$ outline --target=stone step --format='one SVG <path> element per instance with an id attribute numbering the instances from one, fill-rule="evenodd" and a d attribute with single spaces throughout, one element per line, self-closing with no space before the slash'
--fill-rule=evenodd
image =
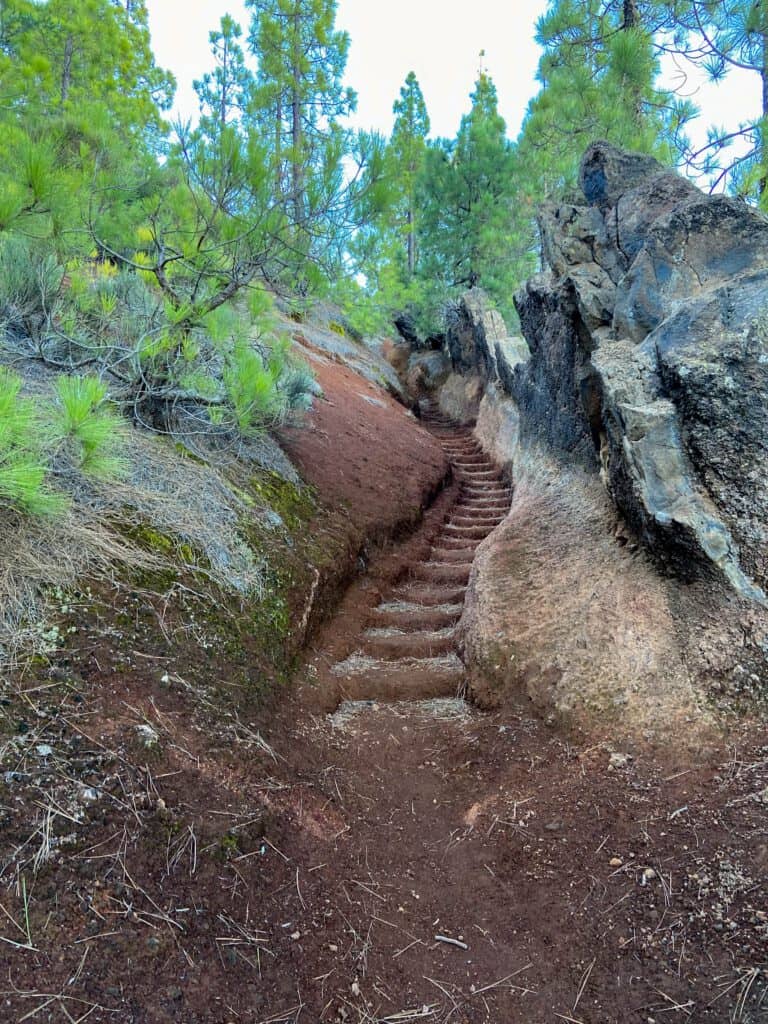
<path id="1" fill-rule="evenodd" d="M 474 554 L 475 546 L 465 546 L 460 548 L 446 547 L 442 547 L 442 539 L 438 538 L 437 543 L 430 550 L 429 558 L 431 562 L 456 563 L 465 564 L 472 561 Z"/>
<path id="2" fill-rule="evenodd" d="M 447 536 L 462 538 L 470 538 L 475 539 L 479 542 L 487 537 L 499 523 L 495 524 L 453 524 L 446 529 L 451 531 Z"/>
<path id="3" fill-rule="evenodd" d="M 469 578 L 472 566 L 471 562 L 458 564 L 434 562 L 421 562 L 414 566 L 411 573 L 413 579 L 421 581 L 455 583 L 466 583 Z"/>
<path id="4" fill-rule="evenodd" d="M 438 630 L 454 624 L 461 616 L 463 609 L 463 603 L 447 604 L 431 606 L 402 601 L 391 601 L 380 605 L 372 611 L 370 622 L 374 627 L 384 628 L 388 627 L 417 630 Z"/>
<path id="5" fill-rule="evenodd" d="M 397 715 L 411 719 L 420 719 L 425 722 L 448 721 L 470 723 L 476 713 L 470 704 L 460 697 L 439 697 L 430 699 L 405 701 L 392 701 L 387 704 Z M 343 701 L 329 719 L 333 727 L 342 730 L 352 730 L 360 720 L 364 722 L 372 716 L 380 714 L 381 708 L 379 701 L 370 700 Z"/>
<path id="6" fill-rule="evenodd" d="M 452 527 L 464 528 L 469 527 L 482 527 L 491 529 L 503 522 L 506 517 L 506 513 L 495 513 L 497 514 L 475 515 L 472 516 L 460 515 L 453 516 L 446 525 L 445 531 Z"/>
<path id="7" fill-rule="evenodd" d="M 447 551 L 448 550 L 453 552 L 466 551 L 468 560 L 474 556 L 474 553 L 478 545 L 473 539 L 460 538 L 442 533 L 435 539 L 434 545 Z"/>
<path id="8" fill-rule="evenodd" d="M 511 503 L 505 500 L 492 497 L 490 498 L 466 498 L 460 499 L 454 505 L 451 513 L 468 514 L 482 514 L 502 512 L 507 513 L 511 507 Z"/>
<path id="9" fill-rule="evenodd" d="M 498 516 L 505 516 L 509 513 L 510 507 L 507 503 L 495 502 L 489 502 L 482 504 L 471 504 L 457 503 L 452 510 L 451 517 L 458 515 L 465 517 L 479 516 L 488 518 Z"/>
<path id="10" fill-rule="evenodd" d="M 466 586 L 449 583 L 431 583 L 408 580 L 397 587 L 392 595 L 392 600 L 422 605 L 428 607 L 441 607 L 446 605 L 463 604 Z"/>
<path id="11" fill-rule="evenodd" d="M 456 632 L 455 625 L 438 630 L 402 630 L 390 628 L 369 629 L 363 634 L 362 652 L 369 657 L 388 660 L 415 658 L 430 658 L 456 651 Z"/>
<path id="12" fill-rule="evenodd" d="M 509 495 L 499 495 L 492 493 L 486 493 L 472 495 L 464 494 L 460 494 L 455 504 L 457 506 L 482 508 L 490 505 L 501 506 L 508 508 L 511 506 L 511 500 Z"/>
<path id="13" fill-rule="evenodd" d="M 479 503 L 503 505 L 508 508 L 512 505 L 512 497 L 510 493 L 506 492 L 488 490 L 484 491 L 460 492 L 459 499 L 460 502 Z"/>
<path id="14" fill-rule="evenodd" d="M 488 482 L 499 483 L 503 480 L 501 472 L 496 467 L 466 468 L 458 467 L 458 473 L 462 481 L 469 483 L 482 482 L 486 481 Z"/>
<path id="15" fill-rule="evenodd" d="M 332 667 L 333 674 L 339 679 L 343 695 L 346 700 L 374 699 L 385 702 L 456 696 L 464 684 L 465 674 L 464 666 L 456 654 L 448 654 L 434 658 L 402 659 L 394 661 L 371 658 L 357 653 Z"/>
<path id="16" fill-rule="evenodd" d="M 486 497 L 490 495 L 508 497 L 511 501 L 512 489 L 497 479 L 489 479 L 469 480 L 461 479 L 460 496 L 467 496 L 469 495 L 474 496 Z"/>

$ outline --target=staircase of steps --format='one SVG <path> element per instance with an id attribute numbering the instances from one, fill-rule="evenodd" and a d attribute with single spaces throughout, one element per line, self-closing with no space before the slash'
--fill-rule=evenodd
<path id="1" fill-rule="evenodd" d="M 476 548 L 507 515 L 511 502 L 511 491 L 500 472 L 478 445 L 469 428 L 455 424 L 429 403 L 421 403 L 422 423 L 442 444 L 459 485 L 458 495 L 428 553 L 372 612 L 355 652 L 333 666 L 332 673 L 339 679 L 344 701 L 411 701 L 451 697 L 463 694 L 464 666 L 459 656 L 456 633 Z"/>

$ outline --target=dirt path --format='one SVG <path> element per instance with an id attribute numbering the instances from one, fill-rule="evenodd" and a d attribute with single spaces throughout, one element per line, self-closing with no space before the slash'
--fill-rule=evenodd
<path id="1" fill-rule="evenodd" d="M 411 571 L 361 599 L 369 580 L 362 579 L 307 667 L 309 682 L 285 700 L 264 727 L 271 753 L 253 726 L 167 673 L 150 686 L 146 677 L 116 675 L 91 704 L 69 692 L 53 712 L 38 703 L 31 746 L 43 767 L 71 747 L 70 767 L 54 775 L 56 788 L 23 790 L 27 817 L 40 823 L 31 837 L 11 814 L 23 792 L 6 777 L 2 823 L 14 821 L 10 845 L 24 843 L 14 885 L 2 895 L 0 1020 L 146 1024 L 393 1024 L 420 1020 L 445 1024 L 659 1024 L 673 1021 L 754 1023 L 768 1021 L 768 827 L 768 739 L 746 727 L 707 762 L 675 765 L 575 741 L 547 729 L 527 705 L 503 717 L 477 712 L 455 694 L 462 681 L 454 634 L 473 547 L 503 514 L 510 496 L 464 432 L 433 418 L 430 425 L 454 458 L 458 483 L 444 492 L 426 518 L 423 534 L 402 545 Z M 307 693 L 326 686 L 334 713 L 310 712 Z"/>
<path id="2" fill-rule="evenodd" d="M 498 470 L 479 447 L 468 428 L 457 427 L 434 410 L 424 409 L 423 421 L 444 447 L 458 484 L 453 499 L 442 510 L 442 520 L 435 525 L 423 554 L 412 562 L 405 573 L 371 611 L 368 620 L 350 655 L 330 665 L 330 679 L 323 679 L 320 685 L 333 686 L 334 702 L 368 700 L 410 700 L 456 696 L 463 690 L 464 668 L 458 655 L 456 627 L 461 613 L 475 549 L 508 514 L 511 492 Z M 317 662 L 319 673 L 332 659 L 321 655 Z"/>
<path id="3" fill-rule="evenodd" d="M 749 795 L 728 802 L 726 792 L 760 784 L 768 770 L 765 749 L 751 761 L 669 768 L 599 746 L 584 750 L 553 734 L 524 707 L 515 720 L 479 714 L 463 701 L 455 632 L 474 549 L 507 512 L 509 492 L 470 434 L 429 410 L 423 419 L 447 450 L 460 486 L 429 532 L 429 543 L 404 579 L 383 594 L 345 659 L 332 662 L 333 634 L 313 662 L 341 705 L 334 714 L 306 721 L 294 706 L 282 720 L 292 768 L 304 786 L 292 829 L 281 836 L 281 851 L 297 874 L 282 890 L 290 969 L 274 967 L 287 1005 L 268 1010 L 310 1020 L 378 1022 L 421 1020 L 481 1024 L 536 1024 L 561 1020 L 581 1022 L 724 1021 L 768 1019 L 762 963 L 768 952 L 768 922 L 760 909 L 768 860 L 759 811 Z"/>

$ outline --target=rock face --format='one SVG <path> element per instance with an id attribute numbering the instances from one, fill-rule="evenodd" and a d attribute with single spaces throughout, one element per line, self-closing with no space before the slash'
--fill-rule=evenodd
<path id="1" fill-rule="evenodd" d="M 586 152 L 580 173 L 586 205 L 544 209 L 540 219 L 549 272 L 533 279 L 516 299 L 524 332 L 534 353 L 531 376 L 513 382 L 509 392 L 520 403 L 526 424 L 558 450 L 588 465 L 597 459 L 615 506 L 653 554 L 681 575 L 714 573 L 726 579 L 739 595 L 762 602 L 768 582 L 768 560 L 764 549 L 768 524 L 768 420 L 761 413 L 768 399 L 768 222 L 761 214 L 735 199 L 708 196 L 652 160 L 597 143 Z"/>
<path id="2" fill-rule="evenodd" d="M 618 709 L 622 725 L 652 735 L 669 734 L 673 723 L 705 721 L 697 706 L 702 692 L 755 695 L 768 679 L 768 416 L 768 220 L 738 200 L 706 195 L 652 159 L 595 142 L 583 158 L 580 181 L 585 203 L 546 207 L 539 217 L 546 271 L 531 279 L 515 298 L 524 339 L 511 339 L 480 293 L 472 292 L 462 302 L 446 343 L 454 371 L 440 395 L 443 406 L 472 383 L 477 436 L 515 478 L 515 497 L 509 518 L 484 544 L 478 555 L 463 623 L 467 654 L 478 697 L 491 701 L 521 690 L 551 715 L 577 722 Z"/>

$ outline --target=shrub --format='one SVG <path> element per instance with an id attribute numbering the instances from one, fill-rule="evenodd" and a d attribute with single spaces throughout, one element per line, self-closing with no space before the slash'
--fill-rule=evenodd
<path id="1" fill-rule="evenodd" d="M 13 236 L 8 236 L 0 240 L 0 323 L 9 331 L 19 335 L 25 335 L 34 343 L 39 343 L 46 333 L 60 306 L 62 283 L 64 272 L 54 255 L 36 252 L 26 240 Z"/>
<path id="2" fill-rule="evenodd" d="M 56 383 L 56 402 L 52 411 L 52 418 L 57 446 L 66 450 L 72 462 L 85 474 L 98 479 L 108 479 L 118 477 L 125 472 L 125 462 L 120 456 L 120 450 L 124 443 L 124 427 L 122 419 L 109 406 L 106 401 L 107 386 L 94 377 L 61 376 Z"/>
<path id="3" fill-rule="evenodd" d="M 21 384 L 20 378 L 4 368 L 0 368 L 0 497 L 20 511 L 38 515 L 47 515 L 62 511 L 66 504 L 64 497 L 50 490 L 47 485 L 48 463 L 41 442 L 44 432 L 43 425 L 31 403 L 19 396 Z"/>
<path id="4" fill-rule="evenodd" d="M 291 411 L 306 409 L 311 403 L 315 384 L 310 369 L 293 359 L 287 342 L 272 338 L 258 346 L 245 340 L 237 341 L 228 357 L 223 376 L 228 401 L 231 405 L 238 430 L 246 437 L 284 421 Z"/>
<path id="5" fill-rule="evenodd" d="M 246 303 L 229 302 L 207 313 L 190 302 L 174 304 L 140 272 L 104 262 L 71 261 L 64 272 L 53 256 L 39 255 L 25 239 L 7 237 L 0 245 L 0 327 L 5 326 L 7 347 L 65 370 L 91 372 L 92 376 L 63 379 L 58 383 L 51 425 L 55 472 L 61 474 L 76 469 L 93 476 L 112 476 L 120 472 L 118 419 L 105 402 L 105 380 L 123 408 L 144 426 L 182 436 L 188 430 L 198 435 L 209 430 L 221 442 L 257 432 L 282 421 L 291 411 L 309 406 L 315 384 L 309 369 L 291 358 L 288 344 L 276 339 L 272 298 L 264 288 L 249 288 Z"/>

